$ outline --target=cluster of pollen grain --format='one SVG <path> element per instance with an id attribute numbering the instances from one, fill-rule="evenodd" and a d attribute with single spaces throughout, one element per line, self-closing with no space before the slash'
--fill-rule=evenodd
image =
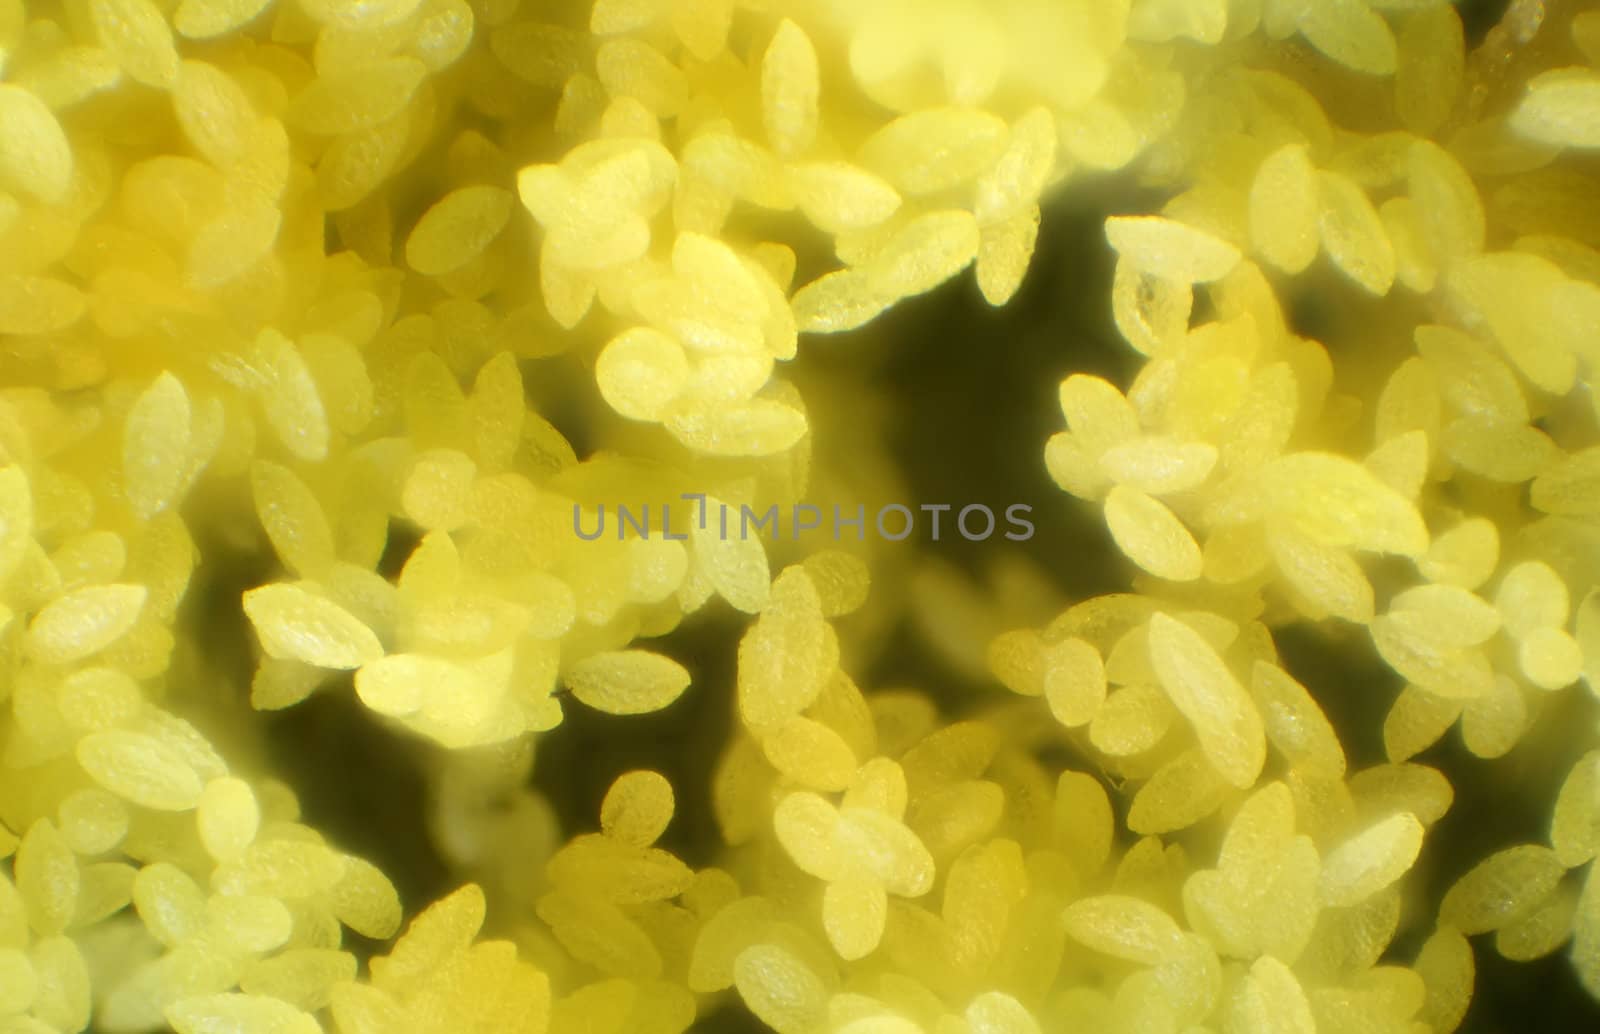
<path id="1" fill-rule="evenodd" d="M 0 0 L 0 1030 L 47 1032 L 679 1034 L 728 1006 L 783 1034 L 1454 1031 L 1472 999 L 1475 937 L 1514 961 L 1566 950 L 1582 984 L 1600 999 L 1600 757 L 1592 732 L 1539 721 L 1565 695 L 1600 690 L 1600 349 L 1600 13 L 1519 1 L 1475 52 L 1451 4 L 1368 0 L 872 0 L 859 4 L 706 0 Z M 1104 517 L 1131 591 L 1066 604 L 1031 562 L 986 549 L 988 586 L 872 538 L 808 551 L 718 529 L 703 514 L 905 508 L 874 391 L 834 371 L 787 377 L 805 336 L 849 331 L 966 273 L 992 306 L 1017 294 L 1036 250 L 1043 199 L 1075 178 L 1127 170 L 1167 201 L 1105 222 L 1113 323 L 1143 364 L 1126 384 L 1072 374 L 1039 470 Z M 295 793 L 256 769 L 267 727 L 230 702 L 275 712 L 320 693 L 352 694 L 366 720 L 404 736 L 426 781 L 424 831 L 459 889 L 420 911 L 384 873 L 302 819 Z M 589 833 L 563 832 L 530 781 L 537 743 L 574 707 L 633 717 L 718 689 L 660 639 L 709 606 L 746 615 L 710 797 L 721 843 L 674 855 L 676 809 L 701 793 L 644 768 L 618 774 Z M 1454 790 L 1421 756 L 1455 729 L 1484 765 L 1538 735 L 1570 752 L 1544 843 L 1503 844 L 1432 902 L 1411 874 Z M 1355 766 L 1322 704 L 1273 643 L 1290 623 L 1332 628 L 1393 675 L 1378 764 Z M 955 674 L 1012 691 L 966 701 L 958 721 L 913 688 L 862 689 L 854 680 L 903 620 Z M 660 531 L 574 534 L 622 505 L 663 514 Z M 1308 290 L 1337 300 L 1324 327 L 1290 318 Z M 231 670 L 236 630 L 246 630 L 253 670 Z"/>
<path id="2" fill-rule="evenodd" d="M 991 673 L 1020 696 L 1045 696 L 1058 723 L 1134 793 L 1127 821 L 1134 833 L 1173 834 L 1237 807 L 1229 838 L 1258 797 L 1236 803 L 1262 776 L 1261 739 L 1287 763 L 1293 825 L 1312 839 L 1294 874 L 1280 861 L 1231 887 L 1198 873 L 1183 886 L 1183 907 L 1196 928 L 1248 948 L 1247 886 L 1269 886 L 1274 920 L 1377 905 L 1416 859 L 1426 829 L 1442 812 L 1439 775 L 1411 761 L 1456 727 L 1471 754 L 1498 759 L 1527 738 L 1559 694 L 1600 690 L 1595 585 L 1595 326 L 1600 326 L 1600 241 L 1590 202 L 1554 192 L 1555 183 L 1594 185 L 1581 166 L 1595 145 L 1596 16 L 1517 4 L 1476 55 L 1466 55 L 1458 15 L 1442 4 L 1389 20 L 1354 2 L 1308 5 L 1293 19 L 1263 8 L 1260 31 L 1281 39 L 1297 34 L 1331 60 L 1374 78 L 1363 96 L 1388 96 L 1395 121 L 1363 134 L 1341 127 L 1353 112 L 1314 93 L 1317 78 L 1277 63 L 1233 71 L 1188 97 L 1189 110 L 1216 115 L 1154 145 L 1178 192 L 1159 215 L 1111 218 L 1105 236 L 1119 257 L 1113 301 L 1118 329 L 1146 361 L 1126 389 L 1078 374 L 1060 385 L 1065 429 L 1048 442 L 1044 461 L 1062 490 L 1101 507 L 1113 541 L 1135 568 L 1138 595 L 1080 603 L 1043 630 L 1002 635 L 988 653 Z M 1580 981 L 1600 995 L 1600 878 L 1592 874 L 1593 758 L 1580 734 L 1547 845 L 1511 845 L 1466 874 L 1442 900 L 1436 934 L 1415 965 L 1428 991 L 1416 1016 L 1443 1030 L 1460 1021 L 1471 980 L 1463 936 L 1493 932 L 1499 953 L 1521 961 L 1569 947 Z M 1398 686 L 1382 730 L 1390 765 L 1347 776 L 1337 738 L 1315 699 L 1281 669 L 1266 628 L 1292 622 L 1342 623 L 1362 628 Z M 1277 292 L 1292 277 L 1385 300 L 1372 321 L 1337 321 L 1314 341 L 1287 320 Z M 1516 49 L 1524 79 L 1485 106 L 1471 78 L 1508 61 Z M 1236 998 L 1239 1023 L 1273 996 L 1254 969 Z M 1092 937 L 1149 936 L 1149 921 L 1116 911 Z M 1192 319 L 1199 293 L 1210 300 L 1205 323 Z M 1327 971 L 1300 955 L 1299 976 Z M 1371 557 L 1395 556 L 1380 578 Z"/>

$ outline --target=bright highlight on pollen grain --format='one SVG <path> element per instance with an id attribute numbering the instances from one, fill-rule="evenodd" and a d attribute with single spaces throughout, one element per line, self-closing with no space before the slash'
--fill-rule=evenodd
<path id="1" fill-rule="evenodd" d="M 0 1030 L 8 1034 L 641 1034 L 768 1030 L 781 1034 L 1426 1034 L 1600 1027 L 1600 10 L 1562 0 L 0 0 Z"/>

